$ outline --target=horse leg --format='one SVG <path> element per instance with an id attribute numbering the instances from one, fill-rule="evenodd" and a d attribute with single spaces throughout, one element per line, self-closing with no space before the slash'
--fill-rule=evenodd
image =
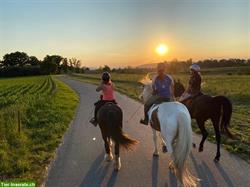
<path id="1" fill-rule="evenodd" d="M 159 153 L 157 143 L 157 133 L 155 129 L 152 129 L 153 133 L 154 149 L 153 157 L 154 156 L 159 156 Z"/>
<path id="2" fill-rule="evenodd" d="M 111 151 L 109 139 L 102 130 L 102 136 L 104 141 L 105 151 L 106 151 L 104 159 L 109 162 L 109 161 L 113 160 L 113 156 Z"/>
<path id="3" fill-rule="evenodd" d="M 203 120 L 197 120 L 197 123 L 201 131 L 202 135 L 202 139 L 199 146 L 199 152 L 202 152 L 203 150 L 204 143 L 208 135 L 208 133 L 205 128 L 205 121 Z"/>
<path id="4" fill-rule="evenodd" d="M 215 162 L 218 162 L 220 159 L 220 145 L 221 137 L 219 123 L 219 119 L 215 119 L 217 120 L 212 120 L 213 125 L 214 127 L 216 139 L 217 145 L 217 151 L 216 155 L 214 159 Z"/>
<path id="5" fill-rule="evenodd" d="M 119 153 L 119 146 L 120 148 L 119 143 L 115 143 L 115 158 L 114 169 L 117 171 L 121 169 L 121 163 Z"/>
<path id="6" fill-rule="evenodd" d="M 161 133 L 159 133 L 162 146 L 162 152 L 165 153 L 168 151 L 167 148 L 166 144 L 161 135 Z"/>

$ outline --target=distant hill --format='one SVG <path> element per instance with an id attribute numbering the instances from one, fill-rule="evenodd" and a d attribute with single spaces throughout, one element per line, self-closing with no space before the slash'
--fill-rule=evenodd
<path id="1" fill-rule="evenodd" d="M 147 63 L 149 64 L 144 64 L 137 66 L 136 67 L 136 68 L 143 69 L 149 69 L 156 68 L 157 64 L 158 63 Z"/>

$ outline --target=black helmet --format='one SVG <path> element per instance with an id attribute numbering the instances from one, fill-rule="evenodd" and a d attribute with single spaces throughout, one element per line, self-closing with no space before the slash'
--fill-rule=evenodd
<path id="1" fill-rule="evenodd" d="M 110 81 L 111 75 L 110 77 L 110 73 L 106 72 L 105 71 L 102 75 L 102 79 L 105 83 L 106 82 Z"/>

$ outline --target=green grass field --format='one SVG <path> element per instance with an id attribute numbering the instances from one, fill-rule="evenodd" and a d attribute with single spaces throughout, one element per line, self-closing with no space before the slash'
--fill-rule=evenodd
<path id="1" fill-rule="evenodd" d="M 37 77 L 14 78 L 8 78 L 0 79 L 0 165 L 0 180 L 12 180 L 24 181 L 31 180 L 35 181 L 39 184 L 42 182 L 46 167 L 54 156 L 55 150 L 58 146 L 64 133 L 73 117 L 78 100 L 78 98 L 74 91 L 60 81 L 54 79 L 50 76 L 35 76 Z M 19 123 L 21 128 L 19 133 Z"/>
<path id="2" fill-rule="evenodd" d="M 232 153 L 236 153 L 244 159 L 249 163 L 250 163 L 250 99 L 250 75 L 242 75 L 220 74 L 214 74 L 205 73 L 203 76 L 202 90 L 204 93 L 212 95 L 224 95 L 230 98 L 233 104 L 233 114 L 230 128 L 233 133 L 237 135 L 237 140 L 232 140 L 227 138 L 223 136 L 222 141 L 223 146 Z M 120 74 L 112 73 L 112 79 L 116 86 L 116 90 L 133 98 L 138 100 L 138 97 L 140 93 L 140 84 L 137 82 L 146 75 L 128 74 Z M 100 74 L 72 74 L 71 78 L 94 84 L 100 84 Z M 215 136 L 214 131 L 209 121 L 206 126 L 208 130 L 209 134 L 209 140 L 215 143 Z M 189 75 L 178 74 L 173 76 L 174 79 L 180 79 L 183 84 L 187 85 L 188 77 Z M 193 130 L 198 133 L 200 132 L 195 122 L 193 124 Z"/>

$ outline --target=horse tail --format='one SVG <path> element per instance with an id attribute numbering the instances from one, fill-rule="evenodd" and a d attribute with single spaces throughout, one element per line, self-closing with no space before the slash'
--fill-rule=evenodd
<path id="1" fill-rule="evenodd" d="M 128 150 L 131 150 L 133 145 L 137 144 L 139 142 L 136 140 L 131 138 L 126 134 L 123 132 L 122 128 L 122 111 L 120 111 L 121 113 L 119 114 L 116 113 L 118 112 L 111 111 L 109 112 L 108 113 L 107 124 L 109 127 L 110 136 L 114 141 L 114 142 L 119 144 L 124 148 Z"/>
<path id="2" fill-rule="evenodd" d="M 221 113 L 221 121 L 220 126 L 221 132 L 225 132 L 228 137 L 233 139 L 234 137 L 234 135 L 229 131 L 228 127 L 230 126 L 230 122 L 232 114 L 232 104 L 228 98 L 224 96 L 217 96 L 213 98 L 214 101 L 219 104 L 222 110 Z"/>
<path id="3" fill-rule="evenodd" d="M 191 118 L 188 111 L 184 112 L 180 112 L 177 118 L 178 126 L 178 133 L 173 145 L 173 162 L 175 170 L 175 173 L 177 177 L 184 186 L 197 186 L 198 178 L 197 178 L 190 173 L 188 167 L 187 169 L 187 165 L 186 161 L 191 151 L 192 147 L 192 133 L 191 122 Z"/>

